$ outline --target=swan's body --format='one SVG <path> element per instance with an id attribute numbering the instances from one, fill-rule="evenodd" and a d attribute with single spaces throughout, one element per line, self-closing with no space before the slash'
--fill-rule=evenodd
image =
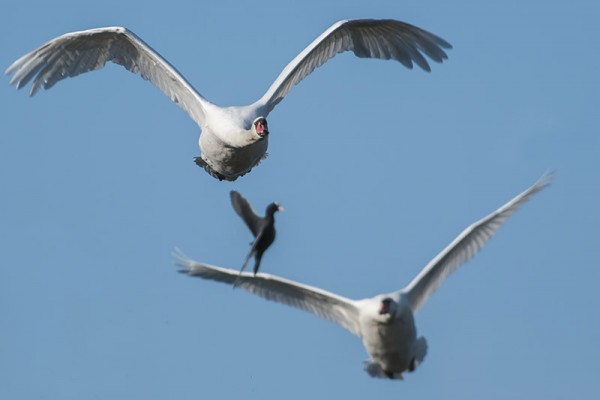
<path id="1" fill-rule="evenodd" d="M 546 175 L 531 187 L 486 217 L 472 224 L 456 237 L 446 248 L 430 261 L 420 273 L 403 289 L 361 300 L 353 300 L 313 287 L 272 275 L 260 273 L 255 276 L 249 273 L 240 274 L 236 271 L 197 262 L 179 254 L 179 263 L 189 275 L 231 284 L 237 280 L 237 286 L 262 297 L 302 309 L 337 323 L 354 334 L 360 337 L 366 350 L 371 358 L 365 365 L 366 371 L 372 376 L 400 379 L 405 371 L 413 371 L 424 358 L 427 351 L 427 345 L 424 337 L 418 337 L 414 316 L 435 290 L 439 287 L 446 277 L 480 250 L 499 228 L 523 203 L 550 183 L 552 175 Z"/>
<path id="2" fill-rule="evenodd" d="M 202 133 L 199 140 L 201 154 L 195 161 L 214 177 L 232 181 L 248 172 L 265 157 L 268 145 L 268 129 L 266 125 L 266 118 L 276 105 L 290 92 L 293 87 L 315 69 L 340 52 L 352 51 L 359 57 L 397 60 L 410 69 L 414 63 L 429 72 L 429 66 L 423 54 L 439 63 L 447 58 L 442 48 L 452 48 L 445 40 L 414 26 L 394 20 L 343 20 L 334 24 L 316 39 L 287 65 L 263 96 L 251 105 L 237 107 L 220 107 L 210 102 L 194 89 L 178 71 L 134 33 L 123 27 L 106 27 L 70 33 L 58 37 L 18 59 L 6 70 L 5 74 L 14 74 L 10 82 L 20 89 L 33 79 L 30 95 L 34 95 L 40 88 L 48 89 L 62 79 L 101 68 L 109 61 L 119 64 L 148 80 L 188 113 L 201 129 Z M 264 121 L 264 126 L 257 126 L 257 121 Z"/>

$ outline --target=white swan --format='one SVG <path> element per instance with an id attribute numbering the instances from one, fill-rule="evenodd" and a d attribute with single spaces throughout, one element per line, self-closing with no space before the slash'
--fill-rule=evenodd
<path id="1" fill-rule="evenodd" d="M 361 338 L 371 360 L 365 363 L 365 369 L 371 376 L 401 379 L 404 371 L 413 371 L 424 358 L 427 348 L 426 339 L 417 336 L 414 315 L 425 303 L 429 297 L 441 284 L 446 277 L 480 250 L 499 228 L 523 203 L 550 183 L 553 175 L 547 174 L 526 190 L 486 217 L 472 224 L 457 236 L 445 249 L 432 259 L 418 275 L 404 288 L 393 293 L 381 294 L 368 299 L 352 300 L 320 289 L 268 274 L 260 273 L 255 276 L 250 273 L 243 273 L 238 277 L 238 271 L 196 262 L 177 252 L 178 264 L 184 268 L 181 272 L 207 279 L 232 284 L 237 280 L 237 286 L 264 298 L 302 309 L 337 323 Z"/>
<path id="2" fill-rule="evenodd" d="M 268 129 L 266 118 L 272 110 L 291 90 L 294 86 L 313 71 L 338 53 L 351 50 L 359 57 L 397 60 L 410 69 L 415 64 L 427 71 L 431 70 L 422 53 L 438 63 L 447 58 L 442 48 L 451 48 L 450 44 L 435 35 L 409 24 L 393 20 L 343 20 L 335 23 L 309 45 L 288 64 L 262 97 L 249 106 L 221 107 L 208 101 L 167 61 L 131 31 L 123 27 L 107 27 L 69 33 L 58 37 L 18 59 L 5 71 L 5 75 L 14 74 L 9 82 L 20 89 L 33 79 L 33 83 L 29 93 L 32 97 L 40 88 L 48 89 L 62 79 L 101 68 L 109 61 L 119 64 L 148 80 L 188 113 L 201 129 L 199 144 L 201 155 L 195 158 L 196 163 L 214 177 L 232 181 L 248 172 L 265 157 L 268 144 Z"/>

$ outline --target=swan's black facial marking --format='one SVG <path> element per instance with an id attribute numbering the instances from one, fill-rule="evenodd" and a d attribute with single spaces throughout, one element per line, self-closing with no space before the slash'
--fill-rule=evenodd
<path id="1" fill-rule="evenodd" d="M 257 119 L 254 123 L 254 127 L 256 132 L 261 138 L 264 137 L 269 134 L 269 132 L 267 122 L 265 118 L 262 117 Z"/>
<path id="2" fill-rule="evenodd" d="M 379 312 L 380 315 L 389 315 L 391 310 L 392 299 L 388 298 L 386 298 L 382 300 L 380 305 Z"/>

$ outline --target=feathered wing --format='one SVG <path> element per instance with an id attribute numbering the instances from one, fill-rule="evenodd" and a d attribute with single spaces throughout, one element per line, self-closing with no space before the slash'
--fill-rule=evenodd
<path id="1" fill-rule="evenodd" d="M 281 303 L 310 312 L 318 316 L 336 323 L 347 329 L 352 333 L 360 336 L 360 331 L 357 308 L 354 301 L 318 288 L 302 284 L 273 275 L 261 273 L 254 276 L 250 273 L 239 273 L 233 270 L 197 262 L 186 257 L 180 252 L 175 252 L 175 256 L 178 260 L 177 264 L 184 268 L 180 271 L 192 276 L 196 276 L 204 279 L 231 284 L 237 281 L 237 286 L 249 292 L 269 300 Z"/>
<path id="2" fill-rule="evenodd" d="M 291 90 L 298 83 L 314 70 L 339 53 L 352 50 L 357 57 L 365 58 L 392 59 L 398 61 L 408 68 L 412 69 L 414 63 L 426 71 L 430 71 L 430 67 L 424 55 L 437 62 L 441 62 L 448 57 L 442 48 L 450 49 L 452 45 L 435 35 L 410 24 L 394 20 L 380 20 L 365 19 L 361 20 L 343 20 L 334 24 L 329 28 L 293 59 L 284 69 L 263 96 L 255 104 L 262 112 L 265 117 Z"/>
<path id="3" fill-rule="evenodd" d="M 255 213 L 248 201 L 239 193 L 239 192 L 231 190 L 230 194 L 231 202 L 233 207 L 236 212 L 241 218 L 250 230 L 255 238 L 258 236 L 260 228 L 261 222 L 263 219 Z"/>
<path id="4" fill-rule="evenodd" d="M 69 33 L 58 37 L 18 59 L 5 71 L 5 75 L 14 74 L 10 82 L 20 89 L 33 79 L 33 83 L 29 93 L 32 97 L 40 88 L 49 89 L 60 80 L 104 67 L 107 61 L 111 61 L 122 66 L 154 84 L 168 97 L 186 111 L 195 122 L 201 126 L 204 120 L 204 104 L 208 103 L 185 79 L 175 68 L 132 32 L 122 27 L 107 27 Z"/>
<path id="5" fill-rule="evenodd" d="M 496 232 L 505 221 L 523 204 L 535 194 L 550 184 L 553 174 L 549 173 L 540 178 L 535 184 L 486 217 L 472 224 L 457 236 L 447 247 L 428 263 L 422 271 L 411 281 L 407 287 L 401 290 L 407 297 L 415 314 L 422 307 L 432 293 L 441 285 L 445 278 L 477 253 Z"/>

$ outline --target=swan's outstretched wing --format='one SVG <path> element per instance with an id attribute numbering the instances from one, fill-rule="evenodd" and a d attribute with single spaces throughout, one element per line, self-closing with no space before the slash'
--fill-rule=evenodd
<path id="1" fill-rule="evenodd" d="M 448 57 L 441 48 L 451 49 L 450 44 L 437 36 L 410 24 L 394 20 L 379 20 L 366 19 L 362 20 L 343 20 L 335 23 L 309 45 L 288 64 L 260 100 L 255 103 L 265 117 L 291 90 L 298 83 L 314 70 L 339 53 L 352 50 L 357 57 L 366 58 L 391 59 L 398 61 L 408 68 L 412 68 L 414 63 L 427 71 L 431 71 L 425 55 L 437 62 L 441 62 Z"/>
<path id="2" fill-rule="evenodd" d="M 239 273 L 238 271 L 197 262 L 188 258 L 179 252 L 175 252 L 175 256 L 178 260 L 178 265 L 183 267 L 182 272 L 205 279 L 231 284 L 237 280 L 237 286 L 265 299 L 281 303 L 307 311 L 338 324 L 360 337 L 360 332 L 357 308 L 354 301 L 318 288 L 305 285 L 270 274 L 259 273 L 255 276 L 250 273 Z"/>
<path id="3" fill-rule="evenodd" d="M 139 75 L 153 83 L 168 97 L 186 111 L 197 124 L 201 125 L 204 120 L 204 106 L 207 102 L 185 79 L 175 68 L 132 32 L 122 27 L 107 27 L 69 33 L 58 37 L 18 59 L 5 71 L 5 75 L 14 74 L 10 82 L 19 89 L 24 87 L 31 79 L 35 79 L 29 92 L 32 97 L 40 88 L 48 89 L 62 79 L 102 68 L 108 60 L 121 65 L 128 70 Z"/>
<path id="4" fill-rule="evenodd" d="M 236 212 L 241 218 L 250 230 L 255 238 L 258 236 L 260 228 L 261 222 L 263 219 L 255 213 L 248 201 L 238 192 L 232 190 L 230 193 L 231 202 L 233 207 Z"/>
<path id="5" fill-rule="evenodd" d="M 407 297 L 415 314 L 421 308 L 428 298 L 441 284 L 445 278 L 477 253 L 496 232 L 500 227 L 517 209 L 534 195 L 550 184 L 553 174 L 549 173 L 543 176 L 532 186 L 486 217 L 472 224 L 456 237 L 445 249 L 429 262 L 421 272 L 402 291 Z"/>

